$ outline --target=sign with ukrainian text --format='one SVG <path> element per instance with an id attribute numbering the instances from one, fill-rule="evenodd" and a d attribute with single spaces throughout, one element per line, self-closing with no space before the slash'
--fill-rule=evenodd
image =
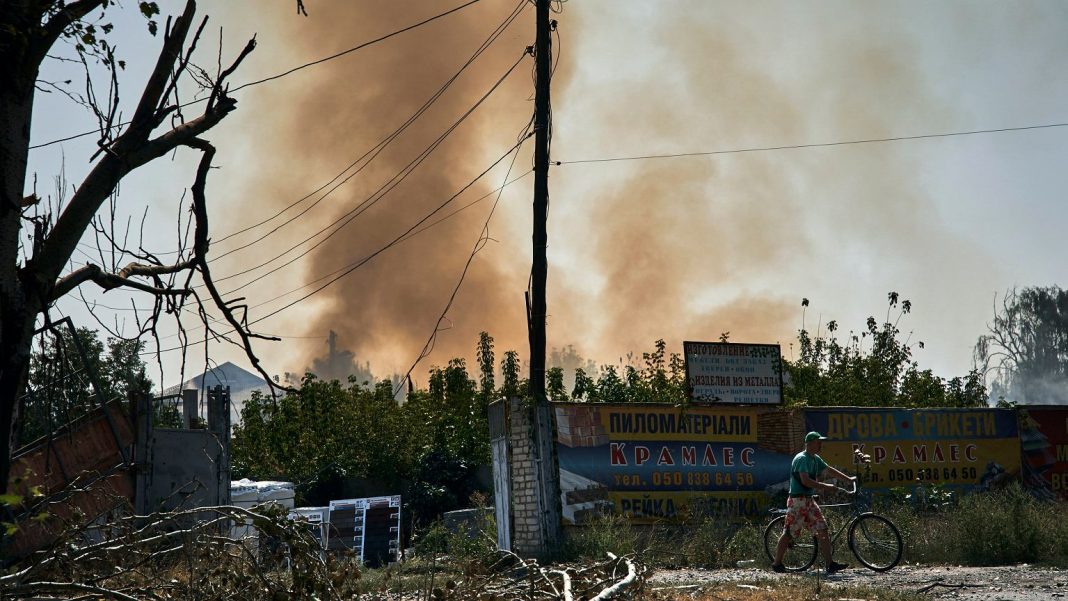
<path id="1" fill-rule="evenodd" d="M 975 490 L 994 488 L 1007 480 L 1018 476 L 1020 471 L 1020 454 L 1016 414 L 1012 410 L 939 408 L 933 409 L 828 408 L 805 410 L 806 430 L 820 431 L 828 438 L 820 454 L 829 463 L 850 474 L 860 474 L 867 488 L 914 487 L 918 485 L 936 484 Z M 871 457 L 869 470 L 854 460 L 855 450 Z"/>
<path id="2" fill-rule="evenodd" d="M 1024 485 L 1031 489 L 1034 494 L 1049 499 L 1068 500 L 1068 408 L 1048 406 L 1032 406 L 1018 409 L 1021 464 Z"/>
<path id="3" fill-rule="evenodd" d="M 766 508 L 769 489 L 785 484 L 794 448 L 777 437 L 770 439 L 762 435 L 762 423 L 791 418 L 785 414 L 779 415 L 762 408 L 718 407 L 678 407 L 666 405 L 554 404 L 558 435 L 557 450 L 560 468 L 564 521 L 574 524 L 610 510 L 639 522 L 673 520 L 698 512 L 726 516 L 759 516 Z"/>
<path id="4" fill-rule="evenodd" d="M 684 358 L 689 391 L 693 400 L 706 403 L 758 405 L 777 405 L 782 403 L 782 374 L 781 353 L 779 345 L 699 342 L 686 341 L 684 345 Z"/>

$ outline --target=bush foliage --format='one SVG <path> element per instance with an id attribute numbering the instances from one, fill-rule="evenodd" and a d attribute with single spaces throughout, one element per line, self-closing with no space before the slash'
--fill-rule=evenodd
<path id="1" fill-rule="evenodd" d="M 903 562 L 920 564 L 986 566 L 1026 563 L 1068 567 L 1068 523 L 1064 519 L 1064 504 L 1038 500 L 1016 483 L 998 491 L 957 496 L 951 504 L 934 505 L 910 503 L 902 497 L 882 499 L 875 512 L 892 520 L 901 532 L 905 546 Z M 765 568 L 768 564 L 763 548 L 763 530 L 769 520 L 734 522 L 708 517 L 697 518 L 683 524 L 637 526 L 617 516 L 605 516 L 587 526 L 568 530 L 568 551 L 572 559 L 590 559 L 603 556 L 605 552 L 621 553 L 640 552 L 644 560 L 654 566 L 722 568 L 733 567 L 740 561 L 752 559 Z M 835 549 L 835 560 L 856 563 L 842 537 L 838 540 Z M 837 528 L 841 516 L 829 511 L 828 521 Z"/>
<path id="2" fill-rule="evenodd" d="M 981 375 L 976 368 L 964 376 L 947 379 L 936 376 L 928 369 L 921 369 L 913 356 L 914 347 L 923 348 L 923 341 L 911 342 L 911 333 L 903 338 L 899 326 L 902 319 L 912 311 L 910 300 L 901 300 L 897 292 L 889 292 L 886 316 L 880 324 L 875 317 L 868 317 L 864 328 L 857 332 L 851 330 L 843 341 L 838 339 L 839 324 L 833 320 L 826 323 L 826 335 L 819 328 L 814 336 L 803 323 L 798 335 L 796 360 L 783 360 L 788 383 L 784 393 L 787 404 L 817 406 L 926 407 L 986 407 L 987 394 Z M 807 309 L 810 301 L 802 299 L 802 309 Z"/>
<path id="3" fill-rule="evenodd" d="M 235 427 L 232 446 L 234 476 L 258 479 L 285 479 L 296 483 L 301 502 L 319 504 L 339 497 L 344 479 L 372 481 L 376 486 L 402 492 L 407 509 L 424 521 L 463 504 L 475 488 L 475 469 L 490 464 L 486 411 L 489 395 L 480 393 L 462 360 L 454 360 L 446 367 L 432 370 L 429 389 L 412 391 L 404 404 L 394 401 L 392 382 L 382 381 L 373 388 L 354 383 L 327 382 L 306 375 L 298 392 L 275 399 L 261 395 L 254 396 L 243 408 L 241 425 Z"/>

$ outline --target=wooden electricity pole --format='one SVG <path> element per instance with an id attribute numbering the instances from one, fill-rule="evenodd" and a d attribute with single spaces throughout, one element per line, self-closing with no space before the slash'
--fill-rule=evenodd
<path id="1" fill-rule="evenodd" d="M 550 111 L 551 39 L 550 0 L 537 0 L 535 57 L 536 69 L 535 109 L 534 121 L 535 131 L 533 221 L 533 260 L 531 276 L 530 323 L 530 366 L 529 383 L 531 395 L 537 404 L 546 403 L 545 383 L 546 325 L 547 230 L 549 149 L 549 141 L 551 132 Z"/>
<path id="2" fill-rule="evenodd" d="M 531 274 L 529 320 L 531 349 L 529 385 L 534 404 L 534 440 L 539 490 L 538 500 L 541 531 L 540 555 L 548 557 L 558 548 L 561 538 L 561 507 L 559 474 L 555 449 L 555 433 L 552 410 L 547 401 L 545 376 L 546 342 L 547 217 L 549 197 L 548 189 L 549 143 L 551 136 L 550 89 L 551 69 L 551 35 L 555 24 L 550 18 L 550 0 L 536 0 L 536 41 L 534 50 L 536 83 L 534 124 L 535 128 L 533 222 L 533 261 Z"/>

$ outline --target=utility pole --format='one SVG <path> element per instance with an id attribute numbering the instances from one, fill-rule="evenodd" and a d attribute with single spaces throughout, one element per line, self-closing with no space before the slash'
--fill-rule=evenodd
<path id="1" fill-rule="evenodd" d="M 553 411 L 547 402 L 545 377 L 546 343 L 547 217 L 549 200 L 548 185 L 549 155 L 549 141 L 551 137 L 550 94 L 551 64 L 551 36 L 556 23 L 551 20 L 550 0 L 536 0 L 536 41 L 534 50 L 536 83 L 534 124 L 535 128 L 533 222 L 533 258 L 529 307 L 530 342 L 531 346 L 529 386 L 533 401 L 534 435 L 533 439 L 537 468 L 539 525 L 541 535 L 539 555 L 547 559 L 558 549 L 562 537 L 559 471 L 555 447 L 555 433 Z"/>
<path id="2" fill-rule="evenodd" d="M 551 131 L 550 114 L 551 40 L 550 0 L 537 0 L 536 11 L 536 40 L 534 53 L 536 66 L 535 112 L 534 119 L 535 134 L 533 220 L 533 260 L 531 276 L 531 296 L 529 312 L 530 342 L 530 369 L 529 380 L 530 392 L 536 404 L 546 403 L 545 385 L 546 325 L 547 230 L 549 149 L 549 140 Z"/>

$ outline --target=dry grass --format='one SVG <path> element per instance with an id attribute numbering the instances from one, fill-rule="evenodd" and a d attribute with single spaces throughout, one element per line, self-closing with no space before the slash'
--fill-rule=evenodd
<path id="1" fill-rule="evenodd" d="M 1023 563 L 1068 567 L 1068 520 L 1064 520 L 1065 504 L 1037 500 L 1026 490 L 1015 484 L 997 492 L 960 495 L 936 510 L 913 507 L 903 499 L 883 498 L 877 503 L 876 512 L 890 519 L 899 529 L 904 541 L 903 562 L 938 565 L 942 564 L 975 566 L 1008 565 Z M 573 561 L 601 557 L 605 552 L 636 553 L 657 568 L 687 567 L 728 568 L 743 560 L 756 560 L 758 566 L 768 566 L 763 547 L 763 532 L 767 518 L 749 522 L 733 522 L 711 518 L 699 519 L 683 524 L 665 524 L 654 526 L 634 526 L 619 516 L 609 515 L 568 531 L 568 558 Z M 841 536 L 835 546 L 835 559 L 849 563 L 854 559 Z M 827 510 L 832 525 L 840 525 L 845 517 Z"/>

